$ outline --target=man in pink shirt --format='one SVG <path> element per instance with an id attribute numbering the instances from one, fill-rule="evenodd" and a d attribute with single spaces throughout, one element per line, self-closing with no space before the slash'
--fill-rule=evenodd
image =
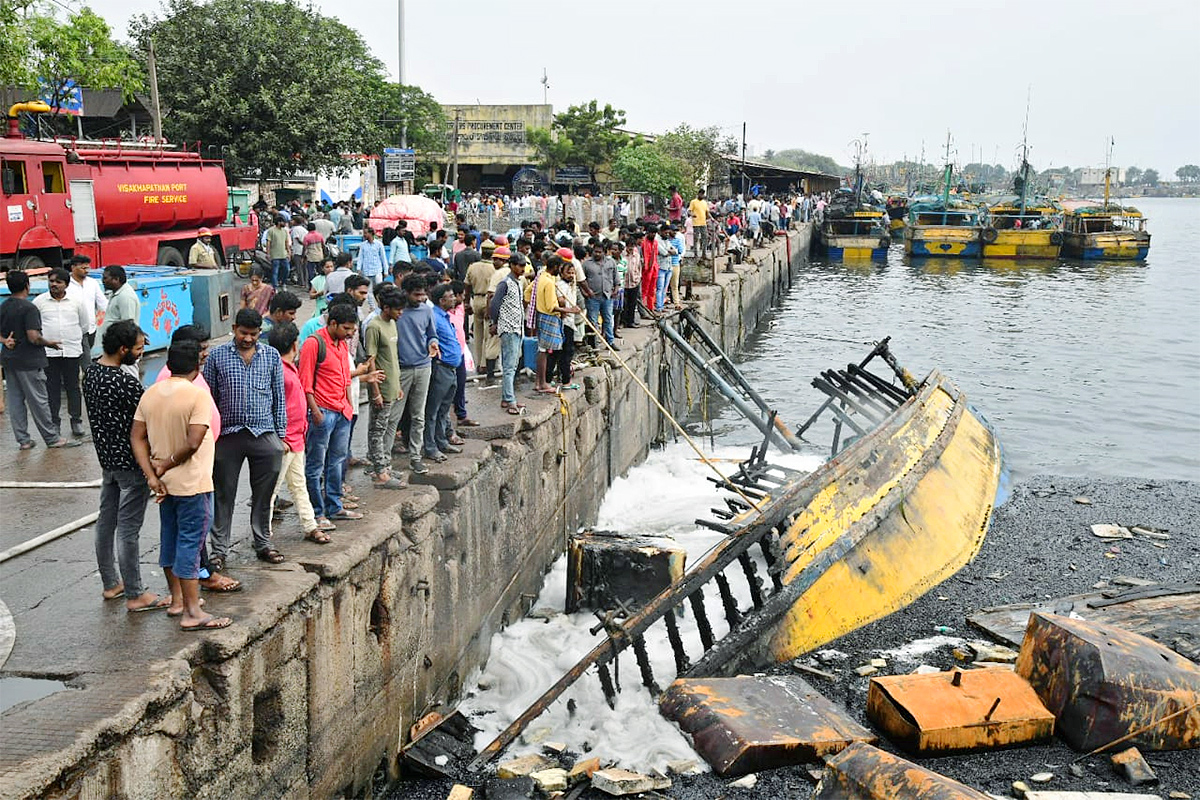
<path id="1" fill-rule="evenodd" d="M 318 524 L 308 492 L 305 474 L 305 441 L 308 425 L 306 395 L 295 363 L 298 352 L 297 342 L 299 333 L 294 323 L 285 322 L 274 326 L 268 333 L 268 343 L 280 353 L 283 368 L 285 403 L 287 415 L 287 430 L 283 441 L 287 451 L 283 455 L 281 470 L 272 499 L 272 507 L 281 487 L 286 486 L 294 500 L 305 539 L 320 544 L 327 544 L 331 540 L 326 530 L 334 530 L 333 523 L 326 521 L 323 526 Z"/>

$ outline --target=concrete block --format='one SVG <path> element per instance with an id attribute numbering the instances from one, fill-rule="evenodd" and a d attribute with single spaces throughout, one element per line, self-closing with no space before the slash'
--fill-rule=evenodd
<path id="1" fill-rule="evenodd" d="M 532 754 L 498 764 L 497 776 L 501 778 L 512 778 L 529 776 L 536 772 L 551 769 L 557 766 L 556 762 L 544 755 Z"/>
<path id="2" fill-rule="evenodd" d="M 592 787 L 612 796 L 626 796 L 661 789 L 665 789 L 671 787 L 671 779 L 660 776 L 640 774 L 617 768 L 612 768 L 596 771 L 592 776 Z"/>
<path id="3" fill-rule="evenodd" d="M 406 489 L 401 491 L 400 514 L 402 520 L 406 522 L 418 519 L 433 509 L 439 500 L 439 493 L 432 487 L 420 485 L 411 485 Z"/>

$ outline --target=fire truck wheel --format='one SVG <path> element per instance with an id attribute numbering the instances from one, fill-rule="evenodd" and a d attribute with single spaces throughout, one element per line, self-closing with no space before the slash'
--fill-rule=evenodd
<path id="1" fill-rule="evenodd" d="M 44 261 L 39 255 L 27 255 L 18 259 L 16 263 L 16 269 L 22 271 L 26 272 L 47 267 Z"/>
<path id="2" fill-rule="evenodd" d="M 174 247 L 170 246 L 162 246 L 158 248 L 157 264 L 161 266 L 180 267 L 185 266 L 184 258 L 180 251 Z"/>

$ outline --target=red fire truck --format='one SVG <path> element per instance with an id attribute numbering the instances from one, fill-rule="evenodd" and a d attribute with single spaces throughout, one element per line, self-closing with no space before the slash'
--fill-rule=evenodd
<path id="1" fill-rule="evenodd" d="M 227 265 L 256 246 L 256 227 L 239 223 L 226 224 L 228 189 L 222 161 L 202 158 L 198 152 L 174 149 L 167 145 L 120 142 L 40 141 L 25 138 L 19 131 L 17 115 L 24 111 L 43 113 L 49 109 L 43 102 L 17 104 L 9 110 L 7 134 L 0 143 L 0 269 L 19 268 L 26 270 L 63 265 L 74 253 L 90 256 L 94 267 L 116 264 L 183 266 L 201 227 L 210 227 L 219 259 Z"/>

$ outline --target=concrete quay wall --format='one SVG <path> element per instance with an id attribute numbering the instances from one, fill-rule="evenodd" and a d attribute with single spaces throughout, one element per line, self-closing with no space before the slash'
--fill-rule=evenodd
<path id="1" fill-rule="evenodd" d="M 607 361 L 576 376 L 583 390 L 542 402 L 531 399 L 525 417 L 490 418 L 470 433 L 464 454 L 437 466 L 387 508 L 373 502 L 371 516 L 334 545 L 277 567 L 264 568 L 258 586 L 239 597 L 238 625 L 209 635 L 162 662 L 101 722 L 78 732 L 71 746 L 35 756 L 8 773 L 0 796 L 61 798 L 260 797 L 318 798 L 367 794 L 375 778 L 397 775 L 397 754 L 413 723 L 434 706 L 453 706 L 468 675 L 486 660 L 491 635 L 527 612 L 549 566 L 563 551 L 567 535 L 593 520 L 610 481 L 641 462 L 665 429 L 660 412 L 616 362 Z M 697 310 L 712 336 L 732 350 L 757 328 L 760 318 L 787 288 L 808 247 L 810 230 L 804 226 L 753 254 L 756 262 L 719 275 L 717 285 L 695 287 Z M 682 387 L 684 363 L 651 325 L 625 333 L 620 356 L 655 391 L 667 370 Z M 686 399 L 678 391 L 667 399 L 673 412 L 685 413 Z M 20 719 L 9 719 L 9 735 L 20 736 Z"/>

